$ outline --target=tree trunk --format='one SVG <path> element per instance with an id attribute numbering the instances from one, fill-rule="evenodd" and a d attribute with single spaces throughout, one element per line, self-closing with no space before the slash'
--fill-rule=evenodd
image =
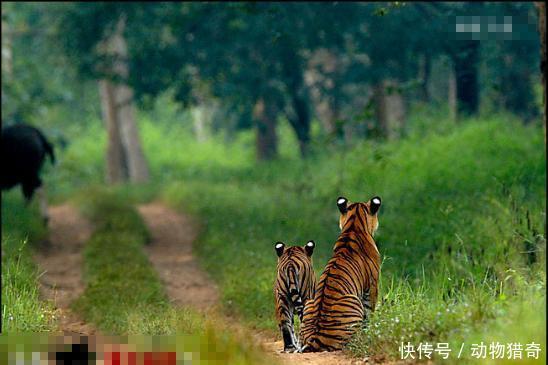
<path id="1" fill-rule="evenodd" d="M 267 160 L 275 158 L 277 155 L 277 147 L 276 118 L 276 109 L 272 102 L 265 102 L 265 99 L 260 98 L 255 105 L 253 113 L 256 121 L 256 151 L 258 160 Z"/>
<path id="2" fill-rule="evenodd" d="M 540 66 L 541 70 L 541 78 L 543 89 L 543 116 L 544 134 L 545 146 L 546 144 L 546 80 L 546 23 L 545 2 L 534 2 L 538 12 L 538 20 L 539 22 L 538 26 L 540 37 L 540 44 L 541 62 Z"/>
<path id="3" fill-rule="evenodd" d="M 126 60 L 128 55 L 127 46 L 123 34 L 125 27 L 125 19 L 121 18 L 116 27 L 115 31 L 107 41 L 106 46 L 107 53 L 112 56 L 114 61 L 111 66 L 113 74 L 119 78 L 116 84 L 112 84 L 111 93 L 113 102 L 115 119 L 124 151 L 125 163 L 127 167 L 127 175 L 130 181 L 138 183 L 148 181 L 149 177 L 148 165 L 145 159 L 135 118 L 135 113 L 133 101 L 133 90 L 126 84 L 129 73 L 128 66 Z"/>
<path id="4" fill-rule="evenodd" d="M 335 133 L 336 129 L 337 112 L 334 108 L 334 105 L 330 104 L 328 100 L 322 100 L 316 103 L 316 111 L 319 120 L 324 130 L 327 135 L 332 135 Z"/>
<path id="5" fill-rule="evenodd" d="M 385 85 L 391 90 L 386 94 L 387 119 L 389 124 L 388 139 L 394 139 L 399 138 L 402 134 L 403 130 L 405 126 L 406 106 L 404 99 L 401 92 L 398 88 L 398 82 L 390 81 Z"/>
<path id="6" fill-rule="evenodd" d="M 122 140 L 126 153 L 130 182 L 141 183 L 149 181 L 149 174 L 148 165 L 142 148 L 138 129 L 135 118 L 135 111 L 133 103 L 129 100 L 133 100 L 133 91 L 125 85 L 121 85 L 116 88 L 118 99 L 117 110 Z"/>
<path id="7" fill-rule="evenodd" d="M 8 4 L 2 2 L 2 11 L 1 28 L 2 32 L 1 43 L 1 69 L 3 77 L 10 77 L 12 74 L 12 35 L 9 22 L 8 21 Z"/>
<path id="8" fill-rule="evenodd" d="M 533 91 L 531 87 L 531 74 L 529 68 L 525 67 L 520 67 L 518 59 L 519 55 L 507 54 L 502 57 L 504 68 L 499 72 L 501 93 L 500 94 L 502 107 L 506 110 L 520 117 L 526 124 L 532 121 L 537 114 L 535 108 Z"/>
<path id="9" fill-rule="evenodd" d="M 429 88 L 429 83 L 431 67 L 431 56 L 426 53 L 421 56 L 419 60 L 419 73 L 418 77 L 420 82 L 420 99 L 426 103 L 430 102 L 430 96 L 428 86 Z"/>
<path id="10" fill-rule="evenodd" d="M 8 97 L 4 85 L 10 82 L 12 79 L 13 69 L 12 37 L 9 21 L 8 23 L 9 4 L 2 2 L 1 6 L 2 10 L 1 28 L 2 32 L 1 43 L 1 75 L 2 73 L 1 102 L 2 106 L 5 106 L 8 102 Z M 2 113 L 2 114 L 4 118 L 4 113 Z"/>
<path id="11" fill-rule="evenodd" d="M 301 157 L 305 158 L 307 156 L 309 147 L 310 139 L 310 113 L 308 108 L 308 104 L 305 98 L 296 91 L 294 91 L 292 98 L 293 107 L 295 114 L 295 116 L 291 118 L 288 118 L 290 123 L 295 131 L 298 140 Z"/>
<path id="12" fill-rule="evenodd" d="M 375 106 L 375 118 L 377 122 L 377 129 L 378 133 L 383 137 L 387 137 L 388 131 L 388 124 L 386 112 L 386 102 L 384 86 L 384 80 L 380 80 L 374 87 L 374 95 L 373 95 Z"/>
<path id="13" fill-rule="evenodd" d="M 304 86 L 309 92 L 311 103 L 326 135 L 333 137 L 342 137 L 342 127 L 337 125 L 340 111 L 340 98 L 337 91 L 340 89 L 340 77 L 339 73 L 344 67 L 339 57 L 326 49 L 315 51 L 308 63 L 308 67 L 304 73 Z"/>
<path id="14" fill-rule="evenodd" d="M 452 121 L 456 121 L 457 113 L 457 92 L 456 79 L 454 69 L 455 68 L 450 66 L 448 76 L 448 104 L 449 114 Z"/>
<path id="15" fill-rule="evenodd" d="M 456 51 L 453 56 L 456 81 L 457 110 L 458 116 L 469 116 L 477 114 L 479 107 L 478 67 L 479 51 L 479 42 L 474 40 L 467 41 L 459 41 Z"/>
<path id="16" fill-rule="evenodd" d="M 203 143 L 207 140 L 206 125 L 206 116 L 205 107 L 200 105 L 193 108 L 191 113 L 193 121 L 193 128 L 196 139 L 199 143 Z"/>
<path id="17" fill-rule="evenodd" d="M 304 66 L 298 67 L 301 63 L 293 50 L 291 49 L 284 65 L 286 80 L 286 85 L 290 94 L 292 111 L 286 114 L 289 122 L 296 134 L 298 140 L 301 157 L 305 158 L 307 156 L 310 139 L 310 118 L 309 101 L 310 97 L 304 79 Z"/>
<path id="18" fill-rule="evenodd" d="M 398 84 L 394 81 L 386 80 L 381 80 L 376 86 L 374 91 L 375 105 L 375 114 L 381 135 L 386 138 L 391 139 L 397 138 L 401 135 L 405 122 L 405 104 L 402 95 L 397 89 Z"/>
<path id="19" fill-rule="evenodd" d="M 106 183 L 113 184 L 122 183 L 128 179 L 127 163 L 124 148 L 122 144 L 116 110 L 114 93 L 112 83 L 108 80 L 104 79 L 99 81 L 99 89 L 100 93 L 103 118 L 107 131 L 107 135 L 106 172 Z"/>

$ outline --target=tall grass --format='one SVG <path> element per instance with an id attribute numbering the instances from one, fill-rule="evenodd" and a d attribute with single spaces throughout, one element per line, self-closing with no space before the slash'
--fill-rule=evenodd
<path id="1" fill-rule="evenodd" d="M 313 259 L 318 275 L 330 256 L 338 233 L 335 199 L 341 194 L 354 201 L 380 195 L 383 199 L 377 240 L 383 259 L 381 292 L 378 310 L 348 348 L 357 355 L 387 354 L 396 358 L 400 341 L 446 341 L 456 343 L 469 336 L 490 337 L 501 325 L 509 328 L 502 337 L 515 341 L 526 338 L 524 331 L 510 331 L 524 320 L 534 329 L 545 322 L 545 315 L 531 316 L 531 299 L 545 300 L 545 220 L 546 158 L 542 132 L 538 126 L 525 126 L 504 115 L 453 123 L 438 113 L 426 112 L 412 116 L 404 139 L 387 142 L 361 141 L 350 147 L 318 143 L 312 146 L 312 155 L 305 160 L 298 159 L 293 134 L 284 122 L 280 123 L 281 157 L 276 162 L 256 163 L 253 152 L 253 131 L 244 131 L 228 144 L 222 136 L 213 136 L 201 144 L 192 138 L 188 127 L 183 126 L 186 117 L 167 111 L 160 116 L 149 113 L 141 114 L 139 123 L 144 147 L 154 179 L 149 186 L 117 189 L 129 200 L 140 201 L 159 196 L 169 204 L 199 217 L 204 229 L 195 250 L 204 266 L 220 285 L 227 312 L 236 312 L 253 326 L 275 330 L 272 291 L 276 261 L 273 245 L 278 240 L 299 245 L 313 238 L 317 244 Z M 72 149 L 80 149 L 90 163 L 79 173 L 96 183 L 101 181 L 101 158 L 96 140 L 105 142 L 99 128 L 84 137 L 90 144 L 74 144 L 67 149 L 67 156 L 76 156 Z M 527 334 L 545 343 L 545 335 L 536 330 Z M 63 161 L 56 176 L 64 176 Z M 77 156 L 71 165 L 78 169 Z"/>
<path id="2" fill-rule="evenodd" d="M 178 327 L 184 334 L 195 331 L 193 319 L 185 313 L 178 315 L 172 312 L 166 295 L 158 277 L 141 248 L 148 238 L 148 232 L 140 216 L 131 204 L 114 193 L 102 190 L 96 188 L 78 196 L 76 200 L 85 216 L 95 225 L 94 233 L 86 245 L 84 252 L 84 279 L 86 283 L 86 290 L 73 304 L 73 308 L 82 315 L 87 322 L 93 323 L 103 332 L 113 334 L 166 334 Z"/>
<path id="3" fill-rule="evenodd" d="M 38 278 L 40 273 L 32 260 L 32 247 L 40 244 L 46 237 L 46 230 L 40 218 L 36 205 L 25 207 L 20 191 L 13 191 L 2 194 L 2 332 L 6 333 L 25 332 L 51 331 L 56 328 L 53 307 L 51 303 L 45 302 L 40 299 L 38 287 Z"/>
<path id="4" fill-rule="evenodd" d="M 158 276 L 142 250 L 144 244 L 148 239 L 148 232 L 140 216 L 127 198 L 113 190 L 99 189 L 95 188 L 76 198 L 83 212 L 94 224 L 95 230 L 84 251 L 86 290 L 71 306 L 82 315 L 85 320 L 96 325 L 104 333 L 114 334 L 177 335 L 179 340 L 183 339 L 180 349 L 197 354 L 192 360 L 198 363 L 209 363 L 213 360 L 224 363 L 245 364 L 271 363 L 269 359 L 261 358 L 254 344 L 242 340 L 234 334 L 220 321 L 209 320 L 195 311 L 185 308 L 175 308 L 171 305 Z"/>
<path id="5" fill-rule="evenodd" d="M 365 142 L 348 151 L 326 150 L 305 161 L 284 159 L 252 168 L 243 163 L 239 169 L 216 167 L 216 173 L 225 176 L 219 181 L 199 175 L 168 184 L 163 196 L 167 202 L 200 216 L 207 227 L 197 251 L 204 265 L 221 284 L 227 309 L 240 312 L 251 323 L 259 327 L 273 329 L 272 285 L 276 258 L 272 246 L 278 240 L 299 244 L 313 238 L 319 245 L 313 257 L 318 274 L 323 268 L 338 234 L 335 200 L 340 194 L 352 200 L 365 200 L 377 194 L 383 197 L 377 240 L 384 258 L 383 278 L 397 285 L 382 287 L 380 311 L 370 320 L 382 328 L 378 333 L 366 326 L 350 347 L 355 354 L 387 353 L 396 357 L 400 338 L 440 340 L 459 339 L 470 331 L 486 332 L 502 313 L 511 317 L 509 306 L 517 306 L 531 294 L 527 288 L 533 282 L 539 293 L 546 284 L 539 272 L 544 273 L 545 241 L 545 158 L 541 131 L 524 127 L 510 120 L 489 120 L 472 120 L 451 131 L 386 143 Z M 385 320 L 400 318 L 399 332 L 385 326 Z M 511 280 L 507 278 L 510 271 L 515 273 Z M 544 323 L 542 315 L 535 323 Z M 519 319 L 506 319 L 513 324 Z"/>

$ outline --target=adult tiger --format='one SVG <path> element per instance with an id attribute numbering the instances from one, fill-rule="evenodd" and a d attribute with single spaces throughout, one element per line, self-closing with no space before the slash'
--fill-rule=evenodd
<path id="1" fill-rule="evenodd" d="M 314 299 L 306 303 L 300 334 L 302 345 L 301 352 L 331 351 L 342 349 L 366 315 L 366 310 L 373 311 L 377 300 L 377 286 L 380 267 L 380 255 L 373 237 L 378 225 L 377 214 L 381 205 L 381 197 L 375 197 L 367 202 L 350 204 L 346 198 L 341 197 L 337 199 L 337 205 L 341 213 L 339 222 L 341 233 L 334 247 L 334 255 L 329 261 L 320 278 Z"/>
<path id="2" fill-rule="evenodd" d="M 298 315 L 301 322 L 305 303 L 314 297 L 316 286 L 316 277 L 313 269 L 311 256 L 315 247 L 314 241 L 309 241 L 304 247 L 296 246 L 285 248 L 284 242 L 277 242 L 275 248 L 278 256 L 277 275 L 274 288 L 276 312 L 277 321 L 284 341 L 284 351 L 291 352 L 298 350 L 299 346 L 294 330 L 294 313 Z"/>

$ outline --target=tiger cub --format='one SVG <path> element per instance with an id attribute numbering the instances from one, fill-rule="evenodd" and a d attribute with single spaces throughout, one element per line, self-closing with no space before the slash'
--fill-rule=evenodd
<path id="1" fill-rule="evenodd" d="M 296 246 L 286 248 L 284 242 L 276 242 L 275 247 L 278 258 L 277 271 L 277 275 L 274 288 L 276 317 L 283 339 L 285 352 L 293 352 L 299 350 L 299 344 L 294 331 L 294 314 L 298 315 L 301 322 L 305 303 L 315 295 L 316 283 L 316 278 L 312 263 L 312 256 L 315 245 L 315 241 L 309 241 L 304 247 Z"/>
<path id="2" fill-rule="evenodd" d="M 340 212 L 340 222 L 341 233 L 335 244 L 333 254 L 320 278 L 314 299 L 308 302 L 305 307 L 303 321 L 301 325 L 300 337 L 302 344 L 301 352 L 331 351 L 342 349 L 369 311 L 374 311 L 377 299 L 379 274 L 381 261 L 379 252 L 375 242 L 373 236 L 378 227 L 377 214 L 381 205 L 381 198 L 375 197 L 367 202 L 349 203 L 346 198 L 341 197 L 337 199 L 337 205 Z"/>

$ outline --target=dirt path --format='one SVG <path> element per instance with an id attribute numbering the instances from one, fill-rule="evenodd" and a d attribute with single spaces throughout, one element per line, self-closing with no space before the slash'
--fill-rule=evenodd
<path id="1" fill-rule="evenodd" d="M 71 311 L 69 307 L 72 301 L 82 294 L 85 288 L 82 279 L 82 248 L 91 235 L 92 227 L 81 215 L 77 209 L 70 205 L 65 204 L 48 208 L 49 219 L 49 243 L 33 256 L 42 274 L 39 280 L 40 295 L 45 299 L 53 301 L 56 308 L 56 316 L 58 320 L 59 329 L 66 334 L 71 333 L 90 335 L 96 333 L 95 329 L 90 325 L 83 322 Z"/>
<path id="2" fill-rule="evenodd" d="M 150 231 L 152 242 L 144 248 L 150 260 L 156 269 L 166 288 L 169 297 L 174 304 L 180 306 L 188 306 L 198 309 L 210 309 L 218 302 L 218 290 L 215 285 L 200 268 L 198 263 L 192 255 L 192 242 L 197 238 L 197 229 L 195 224 L 189 217 L 179 214 L 163 205 L 157 203 L 153 203 L 137 207 L 140 213 L 144 219 Z"/>
<path id="3" fill-rule="evenodd" d="M 178 213 L 160 203 L 151 203 L 138 208 L 148 227 L 152 237 L 152 241 L 146 248 L 150 260 L 159 274 L 173 303 L 182 306 L 190 306 L 201 310 L 212 311 L 218 303 L 219 296 L 217 287 L 200 267 L 192 254 L 192 244 L 198 235 L 196 225 L 189 217 Z M 279 353 L 283 346 L 281 339 L 275 338 L 274 335 L 256 332 L 254 336 L 260 343 L 264 351 L 275 357 L 281 364 L 307 364 L 332 365 L 365 364 L 365 361 L 349 358 L 341 352 L 302 354 L 293 354 Z M 234 322 L 227 318 L 226 323 Z"/>

